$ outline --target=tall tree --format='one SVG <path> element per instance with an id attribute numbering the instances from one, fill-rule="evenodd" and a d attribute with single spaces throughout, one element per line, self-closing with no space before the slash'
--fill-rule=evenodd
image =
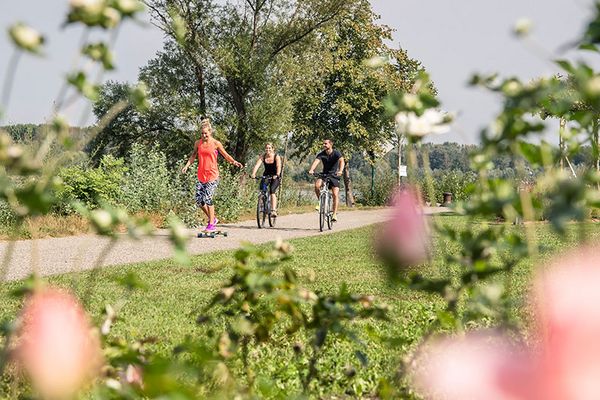
<path id="1" fill-rule="evenodd" d="M 146 0 L 154 21 L 166 34 L 178 42 L 188 62 L 192 65 L 198 86 L 197 93 L 209 114 L 221 113 L 224 122 L 229 122 L 231 127 L 228 146 L 237 159 L 245 159 L 250 147 L 262 139 L 261 133 L 274 130 L 269 124 L 275 122 L 280 130 L 285 116 L 280 107 L 290 101 L 280 98 L 286 94 L 277 88 L 285 78 L 285 64 L 284 59 L 291 56 L 293 48 L 300 45 L 313 33 L 324 26 L 346 8 L 347 0 L 297 0 L 293 2 L 285 0 L 248 0 L 234 4 L 228 1 L 224 3 L 209 0 Z M 205 71 L 213 66 L 223 82 L 222 102 L 211 109 L 207 97 Z M 229 108 L 232 112 L 231 117 L 226 112 Z"/>
<path id="2" fill-rule="evenodd" d="M 294 113 L 294 127 L 296 143 L 303 152 L 315 150 L 315 143 L 324 138 L 331 137 L 346 156 L 358 152 L 366 153 L 372 158 L 381 153 L 385 144 L 391 140 L 394 129 L 393 122 L 385 116 L 384 100 L 391 91 L 410 90 L 421 68 L 420 63 L 408 57 L 405 51 L 392 49 L 385 43 L 391 39 L 391 28 L 375 23 L 379 17 L 373 12 L 369 0 L 359 0 L 351 3 L 343 13 L 316 38 L 314 46 L 317 52 L 319 61 L 312 64 L 312 77 L 308 77 L 298 89 Z M 347 202 L 351 202 L 351 180 L 347 168 L 344 175 Z M 368 61 L 376 59 L 386 60 L 381 68 L 373 68 Z"/>

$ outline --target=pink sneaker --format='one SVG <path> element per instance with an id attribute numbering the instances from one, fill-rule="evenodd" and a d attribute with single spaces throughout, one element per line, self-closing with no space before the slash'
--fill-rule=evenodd
<path id="1" fill-rule="evenodd" d="M 216 230 L 216 228 L 214 224 L 208 224 L 204 230 L 204 232 L 215 232 Z"/>
<path id="2" fill-rule="evenodd" d="M 217 225 L 219 221 L 218 218 L 215 217 L 215 219 L 213 223 L 212 224 L 215 228 L 216 226 Z"/>

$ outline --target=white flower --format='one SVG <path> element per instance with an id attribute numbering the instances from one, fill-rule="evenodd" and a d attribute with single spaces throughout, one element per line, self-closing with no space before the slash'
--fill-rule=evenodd
<path id="1" fill-rule="evenodd" d="M 106 4 L 106 0 L 70 0 L 70 4 L 71 8 L 81 10 L 87 13 L 96 14 L 100 13 L 105 8 Z"/>
<path id="2" fill-rule="evenodd" d="M 38 32 L 34 29 L 28 26 L 23 23 L 19 22 L 12 26 L 9 30 L 9 34 L 16 45 L 20 48 L 30 52 L 37 53 L 39 52 L 40 48 L 44 41 L 44 37 Z"/>
<path id="3" fill-rule="evenodd" d="M 449 123 L 452 117 L 437 110 L 429 109 L 424 112 L 422 116 L 418 116 L 413 112 L 401 112 L 396 115 L 397 128 L 400 133 L 412 136 L 422 137 L 428 134 L 440 134 L 448 132 L 451 128 Z"/>
<path id="4" fill-rule="evenodd" d="M 526 18 L 525 18 L 518 19 L 513 28 L 513 32 L 516 36 L 521 37 L 525 36 L 529 34 L 531 30 L 533 25 L 532 21 Z"/>
<path id="5" fill-rule="evenodd" d="M 502 91 L 503 91 L 505 95 L 513 97 L 519 95 L 523 88 L 520 82 L 513 80 L 510 81 L 505 83 L 502 87 Z"/>
<path id="6" fill-rule="evenodd" d="M 422 108 L 423 105 L 418 96 L 414 94 L 405 94 L 402 99 L 404 106 L 409 109 L 415 109 Z"/>
<path id="7" fill-rule="evenodd" d="M 71 7 L 76 8 L 91 8 L 98 7 L 104 5 L 105 1 L 103 0 L 70 0 L 69 4 L 70 4 Z"/>
<path id="8" fill-rule="evenodd" d="M 113 28 L 117 26 L 121 20 L 121 15 L 118 10 L 115 9 L 110 7 L 107 7 L 103 12 L 103 16 L 105 20 L 104 26 L 108 28 Z"/>
<path id="9" fill-rule="evenodd" d="M 93 211 L 91 216 L 92 222 L 96 224 L 97 227 L 101 230 L 105 230 L 109 229 L 112 223 L 112 218 L 111 214 L 107 211 L 102 209 L 98 209 Z"/>
<path id="10" fill-rule="evenodd" d="M 585 87 L 587 94 L 591 96 L 595 97 L 600 95 L 600 76 L 594 76 L 594 77 L 587 81 Z"/>
<path id="11" fill-rule="evenodd" d="M 116 6 L 122 13 L 126 15 L 130 15 L 134 14 L 134 13 L 142 10 L 143 8 L 142 4 L 137 0 L 118 0 Z"/>

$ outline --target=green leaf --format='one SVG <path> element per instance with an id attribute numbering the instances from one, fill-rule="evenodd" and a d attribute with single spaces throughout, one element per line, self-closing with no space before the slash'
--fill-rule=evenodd
<path id="1" fill-rule="evenodd" d="M 456 329 L 457 323 L 456 317 L 453 313 L 446 311 L 439 311 L 435 314 L 437 314 L 437 318 L 440 323 L 440 326 L 445 329 L 452 330 Z"/>
<path id="2" fill-rule="evenodd" d="M 518 143 L 519 150 L 523 157 L 532 164 L 539 166 L 543 165 L 542 155 L 541 153 L 540 146 L 531 143 L 520 141 Z"/>
<path id="3" fill-rule="evenodd" d="M 120 277 L 115 280 L 120 285 L 130 290 L 139 289 L 147 289 L 147 285 L 143 282 L 135 272 L 129 271 L 124 277 Z"/>
<path id="4" fill-rule="evenodd" d="M 580 50 L 584 50 L 596 52 L 600 52 L 600 51 L 596 45 L 594 44 L 582 44 L 578 47 Z"/>
<path id="5" fill-rule="evenodd" d="M 576 70 L 576 69 L 569 61 L 565 60 L 556 60 L 555 62 L 567 72 L 571 74 L 575 74 Z"/>

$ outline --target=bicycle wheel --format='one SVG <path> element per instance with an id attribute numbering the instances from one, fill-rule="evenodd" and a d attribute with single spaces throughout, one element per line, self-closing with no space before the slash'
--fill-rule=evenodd
<path id="1" fill-rule="evenodd" d="M 333 212 L 332 211 L 332 205 L 333 201 L 331 196 L 328 192 L 327 201 L 327 210 L 326 214 L 327 218 L 326 218 L 328 229 L 331 230 L 333 225 L 332 216 Z"/>
<path id="2" fill-rule="evenodd" d="M 320 198 L 319 220 L 319 229 L 322 233 L 324 227 L 326 215 L 326 205 L 327 199 L 326 201 L 326 196 L 322 194 Z"/>
<path id="3" fill-rule="evenodd" d="M 260 228 L 264 227 L 266 218 L 265 205 L 265 198 L 264 194 L 260 193 L 258 198 L 256 216 L 257 224 L 258 228 Z"/>
<path id="4" fill-rule="evenodd" d="M 271 209 L 272 207 L 271 202 L 269 197 L 268 199 L 268 205 L 267 209 L 269 225 L 270 227 L 274 227 L 276 223 L 276 217 L 272 215 L 272 211 Z"/>

